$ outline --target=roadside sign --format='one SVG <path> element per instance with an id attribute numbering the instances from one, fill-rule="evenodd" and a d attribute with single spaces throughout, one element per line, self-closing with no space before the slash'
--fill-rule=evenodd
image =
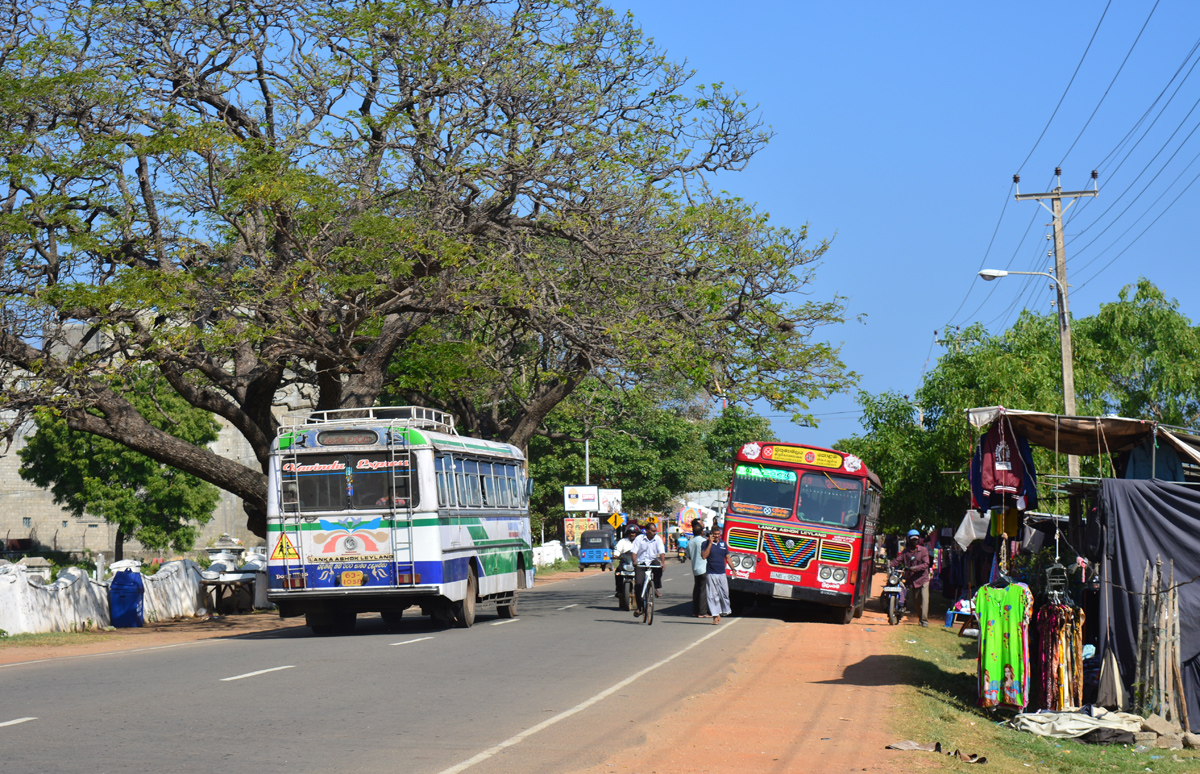
<path id="1" fill-rule="evenodd" d="M 298 554 L 286 534 L 281 533 L 280 538 L 269 559 L 275 560 L 294 559 L 299 559 Z"/>
<path id="2" fill-rule="evenodd" d="M 570 511 L 596 512 L 598 505 L 598 486 L 569 486 L 564 488 L 564 510 Z"/>
<path id="3" fill-rule="evenodd" d="M 606 522 L 615 529 L 619 529 L 624 524 L 625 520 L 623 516 L 618 513 L 614 513 L 607 518 Z"/>

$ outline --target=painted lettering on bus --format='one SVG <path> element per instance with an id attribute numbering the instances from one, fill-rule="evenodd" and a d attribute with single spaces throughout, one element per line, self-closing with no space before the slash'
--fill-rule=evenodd
<path id="1" fill-rule="evenodd" d="M 355 468 L 358 470 L 376 470 L 391 467 L 408 467 L 409 463 L 407 459 L 387 460 L 375 460 L 361 459 L 356 462 Z"/>
<path id="2" fill-rule="evenodd" d="M 344 470 L 345 466 L 344 462 L 338 460 L 328 463 L 317 463 L 305 464 L 288 462 L 284 464 L 282 468 L 284 472 L 328 472 Z"/>

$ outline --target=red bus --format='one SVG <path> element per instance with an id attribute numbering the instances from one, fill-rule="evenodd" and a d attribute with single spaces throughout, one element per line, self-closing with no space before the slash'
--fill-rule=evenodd
<path id="1" fill-rule="evenodd" d="M 837 620 L 844 624 L 861 615 L 870 591 L 882 483 L 857 457 L 834 450 L 776 442 L 746 443 L 737 454 L 724 531 L 729 550 L 729 589 L 735 612 L 762 598 L 808 601 L 839 608 Z"/>

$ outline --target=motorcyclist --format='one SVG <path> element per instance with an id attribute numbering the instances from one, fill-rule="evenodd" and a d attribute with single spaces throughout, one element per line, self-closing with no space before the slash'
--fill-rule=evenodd
<path id="1" fill-rule="evenodd" d="M 614 560 L 614 567 L 619 568 L 622 564 L 626 554 L 632 553 L 636 532 L 634 526 L 629 526 L 624 532 L 621 538 L 615 545 L 613 554 Z M 614 573 L 614 578 L 616 587 L 614 596 L 619 597 L 621 584 L 623 579 L 619 574 Z M 629 561 L 632 562 L 632 556 Z"/>
<path id="2" fill-rule="evenodd" d="M 931 561 L 927 548 L 921 544 L 920 533 L 917 529 L 911 529 L 907 532 L 905 549 L 891 562 L 891 566 L 903 567 L 903 577 L 906 585 L 915 596 L 914 607 L 918 609 L 920 626 L 928 628 L 929 586 Z"/>

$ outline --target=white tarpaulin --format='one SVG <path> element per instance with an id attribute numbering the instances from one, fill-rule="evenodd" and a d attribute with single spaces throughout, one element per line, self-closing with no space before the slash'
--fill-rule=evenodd
<path id="1" fill-rule="evenodd" d="M 19 565 L 0 565 L 0 628 L 10 634 L 76 631 L 110 626 L 110 620 L 107 584 L 91 580 L 84 571 L 77 568 L 66 568 L 54 583 L 44 584 Z"/>
<path id="2" fill-rule="evenodd" d="M 20 565 L 0 564 L 0 628 L 9 634 L 75 631 L 107 627 L 111 625 L 108 591 L 109 583 L 93 581 L 79 568 L 65 568 L 54 583 L 43 584 Z M 147 622 L 194 616 L 203 603 L 200 593 L 200 567 L 190 560 L 165 563 L 155 575 L 145 577 L 144 611 Z"/>

